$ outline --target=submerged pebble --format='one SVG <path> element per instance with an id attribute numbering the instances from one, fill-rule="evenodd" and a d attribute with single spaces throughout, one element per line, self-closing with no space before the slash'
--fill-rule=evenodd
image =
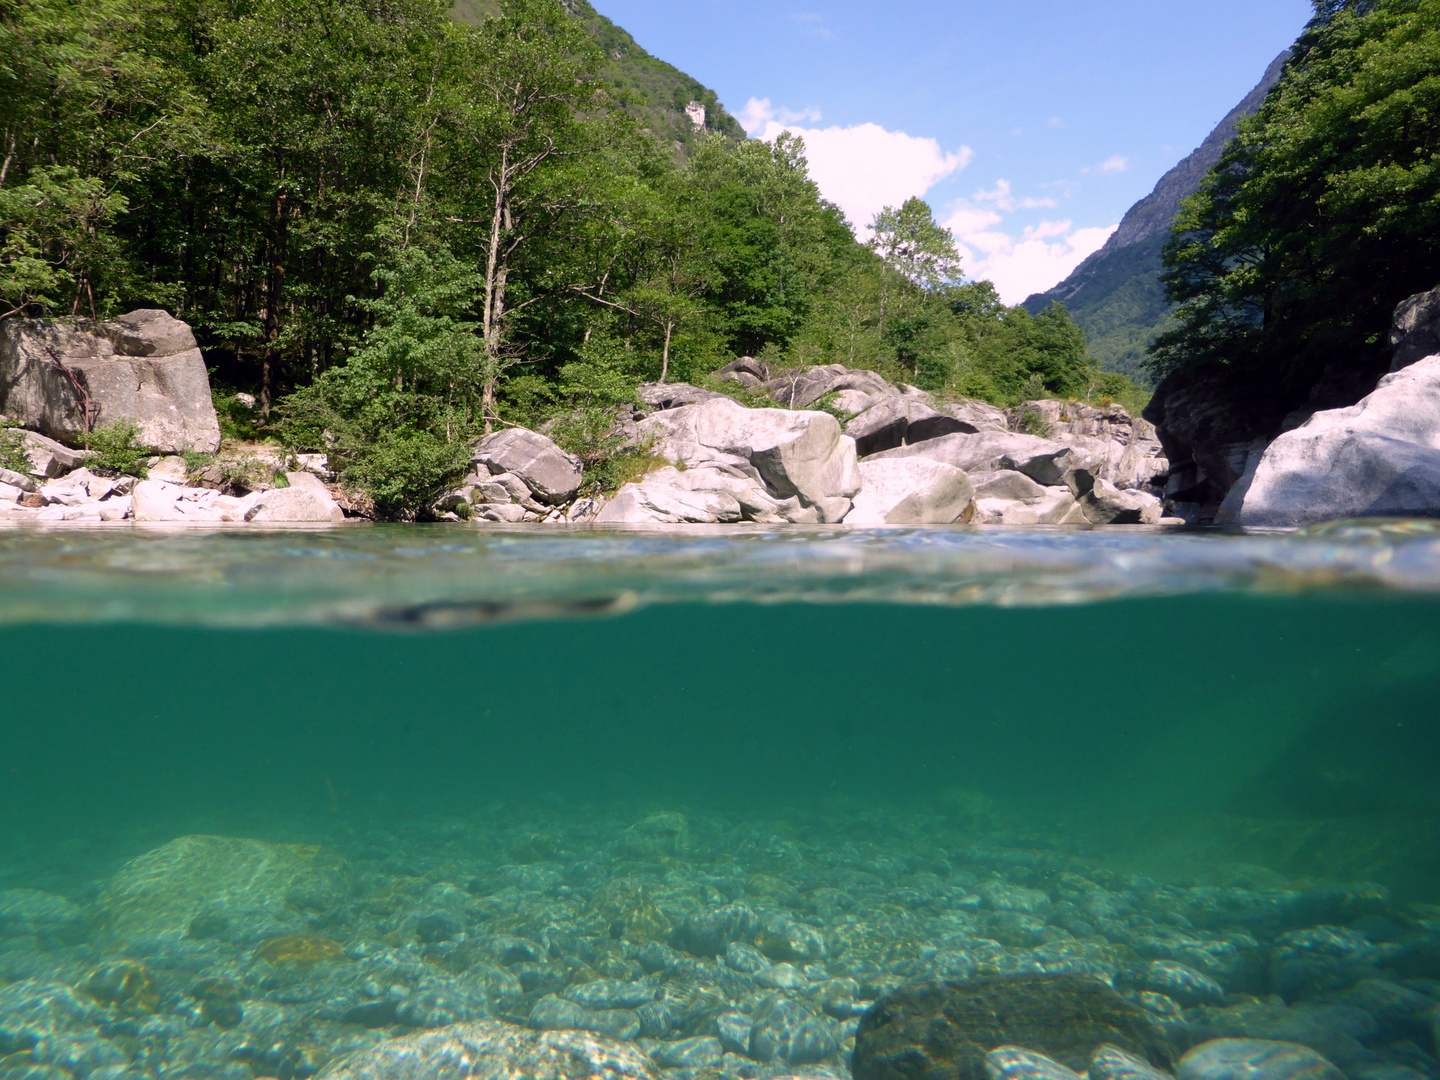
<path id="1" fill-rule="evenodd" d="M 1405 919 L 1382 892 L 1363 884 L 1289 890 L 1269 877 L 1254 885 L 1169 884 L 1040 850 L 960 799 L 967 843 L 935 839 L 935 817 L 874 811 L 858 822 L 795 825 L 726 815 L 505 810 L 459 822 L 390 816 L 372 829 L 320 831 L 309 845 L 210 836 L 182 837 L 130 858 L 98 886 L 68 895 L 23 887 L 0 890 L 0 1080 L 443 1080 L 502 1075 L 687 1080 L 903 1080 L 914 1066 L 961 1080 L 1163 1080 L 1178 1059 L 1177 1080 L 1437 1080 L 1436 1027 L 1440 1022 L 1440 927 Z"/>

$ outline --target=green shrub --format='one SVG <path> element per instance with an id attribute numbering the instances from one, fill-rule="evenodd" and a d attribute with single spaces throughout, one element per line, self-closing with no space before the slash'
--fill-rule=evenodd
<path id="1" fill-rule="evenodd" d="M 384 520 L 414 520 L 427 514 L 430 506 L 469 470 L 470 448 L 466 443 L 450 442 L 426 432 L 388 433 L 356 447 L 347 453 L 343 477 L 347 485 L 357 487 L 369 496 L 374 505 L 376 516 Z"/>
<path id="2" fill-rule="evenodd" d="M 1020 414 L 1015 424 L 1015 430 L 1023 434 L 1038 436 L 1042 438 L 1049 438 L 1053 436 L 1053 428 L 1045 419 L 1038 409 L 1031 408 L 1024 408 Z"/>
<path id="3" fill-rule="evenodd" d="M 85 448 L 93 455 L 85 461 L 88 468 L 97 472 L 129 475 L 142 479 L 147 475 L 145 461 L 154 454 L 153 450 L 138 444 L 139 426 L 132 420 L 120 420 L 89 432 L 85 438 Z"/>

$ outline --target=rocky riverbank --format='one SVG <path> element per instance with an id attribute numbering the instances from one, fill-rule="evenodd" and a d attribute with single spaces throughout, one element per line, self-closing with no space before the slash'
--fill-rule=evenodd
<path id="1" fill-rule="evenodd" d="M 613 441 L 620 451 L 645 461 L 648 471 L 616 492 L 594 493 L 581 463 L 542 433 L 509 427 L 474 443 L 470 474 L 434 505 L 434 517 L 451 520 L 632 525 L 666 523 L 1083 525 L 1159 523 L 1163 514 L 1158 493 L 1169 470 L 1154 428 L 1118 407 L 1036 400 L 1008 412 L 975 400 L 943 401 L 910 386 L 894 386 L 872 372 L 829 365 L 780 375 L 745 357 L 719 372 L 720 386 L 734 385 L 751 407 L 717 391 L 678 383 L 641 386 L 633 405 L 614 414 Z M 159 311 L 139 311 L 109 323 L 8 321 L 0 341 L 0 371 L 8 388 L 0 407 L 17 424 L 27 468 L 0 470 L 0 520 L 42 523 L 331 523 L 364 511 L 347 500 L 323 455 L 291 455 L 263 446 L 195 465 L 178 455 L 151 458 L 145 480 L 95 472 L 91 457 L 71 448 L 91 423 L 132 420 L 146 445 L 207 453 L 219 448 L 218 426 L 193 336 L 186 325 Z"/>
<path id="2" fill-rule="evenodd" d="M 473 443 L 470 473 L 431 507 L 429 517 L 450 521 L 605 525 L 734 524 L 1085 526 L 1170 523 L 1296 526 L 1352 516 L 1440 516 L 1440 356 L 1433 356 L 1440 291 L 1408 300 L 1396 314 L 1394 371 L 1355 406 L 1293 415 L 1278 436 L 1255 435 L 1229 407 L 1208 398 L 1204 380 L 1167 379 L 1148 411 L 1156 425 L 1112 405 L 1036 399 L 1008 411 L 972 399 L 946 400 L 870 372 L 831 365 L 779 373 L 745 357 L 716 372 L 714 388 L 677 384 L 641 385 L 632 404 L 613 412 L 609 445 L 636 465 L 636 480 L 602 492 L 580 462 L 540 431 L 508 427 Z M 292 455 L 272 446 L 228 447 L 217 457 L 219 429 L 200 355 L 188 326 L 160 311 L 138 311 L 107 323 L 6 321 L 0 334 L 0 411 L 17 424 L 26 468 L 0 468 L 0 521 L 40 523 L 327 524 L 365 515 L 367 509 L 342 488 L 324 455 Z M 96 471 L 94 460 L 73 448 L 90 423 L 132 420 L 146 445 L 207 454 L 203 465 L 179 455 L 151 458 L 145 480 Z"/>
<path id="3" fill-rule="evenodd" d="M 323 827 L 305 844 L 199 835 L 179 837 L 69 889 L 48 872 L 51 859 L 74 875 L 75 852 L 9 851 L 0 889 L 0 1075 L 7 1080 L 380 1080 L 493 1076 L 760 1080 L 783 1076 L 867 1080 L 923 1076 L 986 1080 L 1167 1080 L 1401 1080 L 1440 1076 L 1435 1044 L 1440 998 L 1440 924 L 1431 908 L 1395 905 L 1382 887 L 1363 883 L 1309 886 L 1254 867 L 1196 867 L 1196 880 L 1171 884 L 1033 847 L 1031 834 L 998 821 L 982 799 L 961 794 L 933 812 L 814 813 L 802 820 L 603 808 L 497 808 L 462 819 L 393 819 Z M 51 876 L 50 891 L 16 885 Z"/>

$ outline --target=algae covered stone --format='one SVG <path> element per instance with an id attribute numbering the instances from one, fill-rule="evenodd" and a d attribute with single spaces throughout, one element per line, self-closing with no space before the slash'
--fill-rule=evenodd
<path id="1" fill-rule="evenodd" d="M 923 1076 L 930 1080 L 987 1080 L 986 1055 L 1000 1046 L 1021 1047 L 1044 1055 L 1077 1072 L 1085 1071 L 1097 1046 L 1111 1045 L 1164 1068 L 1174 1057 L 1168 1042 L 1146 1014 L 1099 979 L 1067 975 L 981 977 L 965 983 L 931 979 L 906 984 L 882 996 L 861 1018 L 854 1051 L 854 1080 L 887 1080 Z"/>
<path id="2" fill-rule="evenodd" d="M 581 1031 L 534 1031 L 499 1022 L 476 1021 L 389 1040 L 326 1066 L 318 1080 L 509 1080 L 522 1077 L 528 1080 L 653 1080 L 659 1075 L 640 1048 Z"/>
<path id="3" fill-rule="evenodd" d="M 197 917 L 222 927 L 233 920 L 235 933 L 244 934 L 246 925 L 253 924 L 268 938 L 280 928 L 304 929 L 304 913 L 325 910 L 341 900 L 347 892 L 343 863 L 320 848 L 217 836 L 193 835 L 179 838 L 127 862 L 108 882 L 101 900 L 111 933 L 123 938 L 186 934 Z"/>

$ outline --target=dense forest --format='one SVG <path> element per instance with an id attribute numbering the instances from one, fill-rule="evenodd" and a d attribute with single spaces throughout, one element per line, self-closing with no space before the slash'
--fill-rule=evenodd
<path id="1" fill-rule="evenodd" d="M 1317 0 L 1315 16 L 1301 36 L 1284 76 L 1256 115 L 1245 121 L 1198 193 L 1185 203 L 1165 253 L 1167 294 L 1178 303 L 1175 326 L 1157 340 L 1151 361 L 1157 374 L 1210 378 L 1273 422 L 1329 386 L 1336 400 L 1321 405 L 1348 404 L 1369 391 L 1389 363 L 1388 331 L 1393 310 L 1402 299 L 1440 284 L 1440 0 Z"/>
<path id="2" fill-rule="evenodd" d="M 217 389 L 255 394 L 254 415 L 230 409 L 231 427 L 329 451 L 355 483 L 407 504 L 464 466 L 467 440 L 498 425 L 564 419 L 554 430 L 563 443 L 593 459 L 604 455 L 604 410 L 630 400 L 642 380 L 699 381 L 741 354 L 783 367 L 832 362 L 873 369 L 929 390 L 1010 404 L 1044 395 L 1133 400 L 1134 386 L 1089 359 L 1083 335 L 1060 306 L 1036 316 L 1001 304 L 989 283 L 965 281 L 952 239 L 918 198 L 867 223 L 848 223 L 808 177 L 803 144 L 785 135 L 772 144 L 743 140 L 710 94 L 711 123 L 675 137 L 675 103 L 646 99 L 665 71 L 624 61 L 634 42 L 586 6 L 543 0 L 468 5 L 465 18 L 431 0 L 0 0 L 0 316 L 102 316 L 140 306 L 164 307 L 191 323 L 205 348 Z M 852 225 L 874 224 L 874 242 L 858 243 Z"/>

